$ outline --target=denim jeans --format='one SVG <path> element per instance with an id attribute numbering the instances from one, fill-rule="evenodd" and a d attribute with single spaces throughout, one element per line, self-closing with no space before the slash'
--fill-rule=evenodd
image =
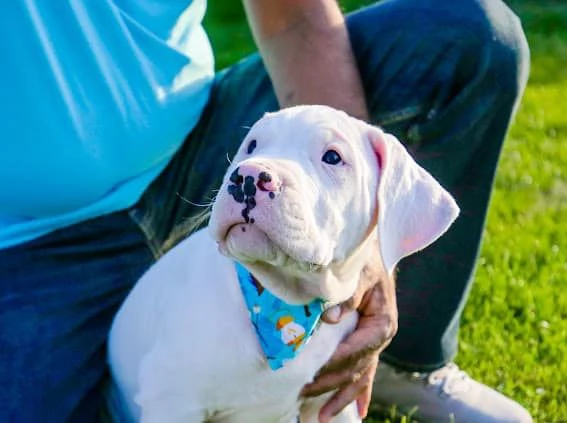
<path id="1" fill-rule="evenodd" d="M 502 142 L 527 80 L 529 53 L 519 21 L 500 0 L 387 0 L 348 16 L 349 35 L 363 82 L 372 121 L 401 138 L 418 162 L 428 169 L 455 197 L 463 212 L 451 230 L 431 247 L 402 261 L 397 276 L 400 322 L 398 334 L 381 359 L 406 370 L 432 370 L 451 360 L 456 353 L 459 319 L 471 282 Z M 278 108 L 271 84 L 259 56 L 253 55 L 217 75 L 213 93 L 200 122 L 168 166 L 134 208 L 71 226 L 24 244 L 0 252 L 0 422 L 98 422 L 102 399 L 102 387 L 108 375 L 105 358 L 105 341 L 114 313 L 138 278 L 166 249 L 168 239 L 187 235 L 183 223 L 202 210 L 199 204 L 209 204 L 231 157 L 250 126 L 261 114 Z"/>

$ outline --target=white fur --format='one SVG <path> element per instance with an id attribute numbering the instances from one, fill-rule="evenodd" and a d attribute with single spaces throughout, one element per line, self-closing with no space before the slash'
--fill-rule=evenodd
<path id="1" fill-rule="evenodd" d="M 394 137 L 336 110 L 322 106 L 301 106 L 266 115 L 252 127 L 228 170 L 214 205 L 208 232 L 199 231 L 175 247 L 154 265 L 137 284 L 116 317 L 109 337 L 109 359 L 115 383 L 133 420 L 154 423 L 188 423 L 205 421 L 258 423 L 293 422 L 299 414 L 302 422 L 315 422 L 320 408 L 328 396 L 306 401 L 299 399 L 300 390 L 328 360 L 341 340 L 354 329 L 358 317 L 353 313 L 336 325 L 322 324 L 299 356 L 277 371 L 270 370 L 263 356 L 237 282 L 233 259 L 242 262 L 268 290 L 290 303 L 306 303 L 318 297 L 335 304 L 344 301 L 354 294 L 362 267 L 372 258 L 370 245 L 378 238 L 385 267 L 390 273 L 401 258 L 427 246 L 442 234 L 457 216 L 458 209 L 450 195 L 426 172 L 415 163 L 404 148 Z M 257 178 L 260 172 L 270 173 L 271 181 L 254 193 L 255 205 L 243 215 L 244 203 L 237 202 L 229 192 L 230 177 L 236 169 L 239 175 Z M 354 422 L 361 421 L 352 403 L 333 421 Z M 334 166 L 320 160 L 327 150 L 336 150 L 344 160 Z M 250 152 L 252 139 L 257 147 Z M 244 215 L 252 219 L 245 223 Z"/>

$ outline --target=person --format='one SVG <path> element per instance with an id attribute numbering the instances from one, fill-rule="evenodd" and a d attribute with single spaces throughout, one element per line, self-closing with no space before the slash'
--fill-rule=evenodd
<path id="1" fill-rule="evenodd" d="M 201 24 L 206 1 L 117 0 L 54 2 L 7 2 L 0 15 L 2 95 L 0 99 L 0 345 L 0 422 L 87 422 L 100 420 L 106 378 L 105 341 L 113 316 L 138 277 L 161 256 L 172 232 L 210 201 L 228 162 L 249 126 L 265 112 L 297 104 L 328 104 L 383 127 L 405 142 L 412 155 L 454 195 L 463 212 L 452 229 L 433 246 L 401 262 L 397 278 L 398 334 L 383 352 L 396 327 L 395 304 L 385 288 L 372 285 L 361 290 L 343 309 L 357 308 L 362 316 L 357 330 L 340 346 L 326 371 L 304 389 L 305 396 L 339 387 L 339 391 L 321 412 L 321 422 L 355 398 L 363 415 L 370 401 L 405 409 L 418 405 L 416 417 L 429 422 L 449 421 L 451 413 L 457 422 L 531 422 L 531 417 L 520 405 L 468 377 L 451 362 L 456 353 L 459 318 L 469 290 L 501 145 L 528 78 L 529 51 L 519 20 L 501 0 L 385 0 L 344 17 L 335 0 L 244 0 L 247 16 L 260 52 L 214 75 L 212 51 Z M 373 381 L 379 355 L 381 363 Z"/>

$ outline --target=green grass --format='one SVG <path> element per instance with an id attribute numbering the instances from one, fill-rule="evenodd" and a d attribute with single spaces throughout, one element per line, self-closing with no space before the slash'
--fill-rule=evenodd
<path id="1" fill-rule="evenodd" d="M 538 423 L 567 422 L 567 245 L 564 241 L 567 230 L 567 3 L 563 0 L 509 0 L 509 4 L 522 18 L 532 52 L 532 69 L 530 81 L 521 107 L 506 142 L 500 164 L 475 282 L 463 318 L 457 363 L 473 376 L 517 400 L 529 409 Z M 210 0 L 206 23 L 217 55 L 217 68 L 222 68 L 253 51 L 254 47 L 239 2 Z M 380 420 L 374 415 L 368 421 L 376 423 L 380 421 L 409 423 L 411 418 L 390 416 Z M 346 11 L 370 1 L 342 1 Z"/>

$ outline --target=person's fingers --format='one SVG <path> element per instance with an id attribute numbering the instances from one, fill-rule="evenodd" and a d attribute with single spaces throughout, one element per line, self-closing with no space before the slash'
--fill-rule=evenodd
<path id="1" fill-rule="evenodd" d="M 369 408 L 370 406 L 372 390 L 372 386 L 366 386 L 359 395 L 359 396 L 356 400 L 357 411 L 361 419 L 365 419 L 367 417 Z"/>
<path id="2" fill-rule="evenodd" d="M 381 316 L 376 319 L 362 316 L 359 324 L 359 328 L 348 337 L 339 346 L 329 362 L 319 372 L 312 383 L 306 385 L 302 394 L 306 396 L 315 396 L 332 390 L 353 382 L 355 374 L 375 363 L 379 352 L 384 348 L 391 337 L 394 330 L 389 324 L 381 324 Z M 378 329 L 381 325 L 390 327 L 385 330 Z"/>
<path id="3" fill-rule="evenodd" d="M 326 322 L 324 323 L 334 324 L 339 322 L 343 314 L 343 309 L 342 304 L 338 304 L 331 307 L 324 311 L 321 317 L 322 321 Z"/>
<path id="4" fill-rule="evenodd" d="M 319 374 L 322 374 L 353 365 L 362 358 L 376 352 L 382 351 L 387 345 L 397 330 L 397 325 L 395 319 L 386 314 L 382 316 L 368 317 L 361 317 L 357 329 L 348 336 L 337 348 L 335 352 L 327 364 L 320 370 Z"/>
<path id="5" fill-rule="evenodd" d="M 371 377 L 370 383 L 365 387 L 356 400 L 357 404 L 357 408 L 359 415 L 362 419 L 366 418 L 370 405 L 373 386 L 375 376 L 379 360 L 378 359 L 378 355 L 376 355 L 376 358 L 373 362 L 369 367 L 369 374 Z"/>
<path id="6" fill-rule="evenodd" d="M 354 401 L 370 387 L 374 378 L 374 366 L 369 366 L 361 373 L 357 380 L 349 384 L 338 390 L 320 410 L 319 419 L 320 423 L 324 423 L 328 422 L 348 405 Z"/>
<path id="7" fill-rule="evenodd" d="M 330 391 L 336 391 L 331 398 L 321 410 L 320 421 L 325 422 L 341 411 L 349 403 L 356 401 L 357 410 L 361 416 L 366 416 L 370 402 L 373 382 L 377 366 L 379 353 L 387 346 L 397 331 L 397 311 L 394 280 L 389 279 L 379 281 L 364 291 L 360 290 L 348 301 L 333 309 L 328 310 L 330 314 L 324 318 L 336 323 L 350 310 L 355 309 L 359 312 L 358 324 L 355 330 L 342 341 L 329 361 L 319 372 L 312 383 L 306 385 L 302 391 L 302 396 L 317 396 Z"/>
<path id="8" fill-rule="evenodd" d="M 321 318 L 324 322 L 332 324 L 338 323 L 341 319 L 345 315 L 350 312 L 356 311 L 359 307 L 366 292 L 359 289 L 354 295 L 347 300 L 324 311 Z"/>
<path id="9" fill-rule="evenodd" d="M 332 372 L 328 372 L 316 377 L 314 381 L 304 386 L 304 387 L 300 394 L 307 397 L 318 396 L 324 393 L 338 389 L 357 382 L 360 378 L 363 372 L 372 364 L 369 356 L 357 362 L 355 366 L 351 366 L 343 369 L 336 370 Z"/>
<path id="10" fill-rule="evenodd" d="M 337 348 L 335 352 L 329 361 L 321 370 L 318 374 L 322 374 L 338 369 L 354 365 L 359 359 L 376 351 L 382 351 L 397 331 L 397 313 L 395 304 L 388 304 L 382 291 L 379 286 L 375 286 L 372 290 L 368 292 L 363 301 L 360 310 L 360 315 L 356 330 L 349 335 Z"/>

